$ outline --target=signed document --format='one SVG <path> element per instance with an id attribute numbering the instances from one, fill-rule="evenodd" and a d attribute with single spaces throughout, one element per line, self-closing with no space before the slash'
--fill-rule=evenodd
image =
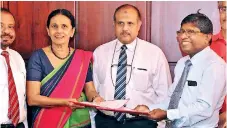
<path id="1" fill-rule="evenodd" d="M 148 112 L 140 112 L 123 106 L 130 100 L 108 100 L 110 101 L 99 102 L 101 103 L 89 102 L 73 102 L 76 104 L 88 107 L 91 107 L 101 110 L 111 111 L 118 112 L 133 114 L 140 115 L 148 115 Z"/>

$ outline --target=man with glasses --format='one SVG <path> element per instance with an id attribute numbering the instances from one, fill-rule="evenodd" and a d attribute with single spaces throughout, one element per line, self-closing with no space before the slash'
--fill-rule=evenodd
<path id="1" fill-rule="evenodd" d="M 217 55 L 214 51 L 210 49 L 210 45 L 213 31 L 213 27 L 212 23 L 208 17 L 198 12 L 197 13 L 186 16 L 181 23 L 181 27 L 177 34 L 182 51 L 188 55 L 179 60 L 175 68 L 175 76 L 174 81 L 169 90 L 168 97 L 163 103 L 155 105 L 151 105 L 150 108 L 152 110 L 149 114 L 148 118 L 155 120 L 166 120 L 166 128 L 213 128 L 218 127 L 219 113 L 224 100 L 226 90 L 225 79 L 225 67 L 226 65 L 223 59 Z"/>
<path id="2" fill-rule="evenodd" d="M 212 42 L 210 48 L 211 46 L 211 49 L 215 51 L 222 59 L 226 61 L 226 1 L 218 1 L 218 5 L 220 21 L 221 30 L 220 31 L 218 34 L 212 36 Z M 219 121 L 219 125 L 220 127 L 226 125 L 226 98 L 223 104 L 222 109 L 220 111 Z M 183 56 L 188 55 L 185 53 L 181 50 Z"/>
<path id="3" fill-rule="evenodd" d="M 94 81 L 96 88 L 100 95 L 102 97 L 106 100 L 110 100 L 129 99 L 126 105 L 127 108 L 133 109 L 139 105 L 148 105 L 158 103 L 164 99 L 167 95 L 168 87 L 171 83 L 171 80 L 169 68 L 166 58 L 161 49 L 156 46 L 137 37 L 142 23 L 141 20 L 141 15 L 139 11 L 136 7 L 131 5 L 126 4 L 117 8 L 115 11 L 113 19 L 114 19 L 115 34 L 117 39 L 102 45 L 97 48 L 94 52 L 94 60 L 93 73 Z M 157 123 L 153 121 L 123 113 L 98 111 L 95 117 L 96 128 L 157 128 Z"/>
<path id="4" fill-rule="evenodd" d="M 212 37 L 212 41 L 211 48 L 222 58 L 226 61 L 226 1 L 218 1 L 218 5 L 220 20 L 220 24 L 221 28 L 220 32 Z M 220 128 L 224 127 L 226 122 L 226 99 L 225 102 L 224 101 L 221 111 L 220 109 L 219 124 Z"/>

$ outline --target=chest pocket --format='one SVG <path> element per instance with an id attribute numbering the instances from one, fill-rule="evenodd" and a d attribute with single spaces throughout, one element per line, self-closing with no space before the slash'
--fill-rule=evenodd
<path id="1" fill-rule="evenodd" d="M 184 93 L 187 98 L 188 96 L 188 102 L 191 103 L 195 102 L 197 98 L 199 92 L 198 88 L 200 85 L 200 81 L 201 83 L 200 78 L 201 78 L 200 74 L 195 75 L 189 74 L 189 75 L 186 82 L 183 93 L 183 95 Z"/>
<path id="2" fill-rule="evenodd" d="M 143 91 L 147 90 L 148 86 L 149 75 L 148 68 L 144 68 L 134 67 L 133 69 L 132 78 L 133 84 L 132 82 L 133 87 L 132 85 L 133 89 L 134 89 L 138 91 Z"/>

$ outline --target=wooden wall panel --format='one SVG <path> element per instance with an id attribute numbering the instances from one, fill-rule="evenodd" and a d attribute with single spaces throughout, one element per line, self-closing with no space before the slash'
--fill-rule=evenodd
<path id="1" fill-rule="evenodd" d="M 8 8 L 9 2 L 10 1 L 0 1 L 1 2 L 0 7 L 3 7 Z"/>
<path id="2" fill-rule="evenodd" d="M 78 38 L 79 38 L 77 43 L 78 47 L 83 49 L 92 51 L 98 46 L 109 41 L 113 40 L 115 37 L 114 32 L 113 19 L 113 15 L 116 8 L 121 5 L 126 3 L 134 5 L 140 10 L 142 17 L 142 22 L 143 24 L 140 31 L 139 37 L 146 40 L 147 38 L 147 33 L 146 28 L 150 29 L 146 21 L 147 20 L 146 15 L 147 17 L 147 8 L 146 6 L 147 2 L 119 2 L 121 1 L 113 2 L 84 2 L 80 1 L 82 2 L 78 2 L 78 13 Z"/>
<path id="3" fill-rule="evenodd" d="M 16 32 L 16 39 L 12 46 L 12 48 L 19 52 L 24 58 L 28 58 L 32 52 L 32 31 L 31 27 L 32 29 L 33 16 L 31 12 L 26 10 L 31 10 L 33 7 L 33 2 L 25 2 L 22 4 L 19 2 L 10 2 L 9 6 L 9 10 L 13 13 L 16 21 L 16 28 L 15 26 Z M 21 10 L 23 11 L 18 11 Z"/>
<path id="4" fill-rule="evenodd" d="M 142 17 L 142 26 L 140 32 L 139 37 L 145 40 L 150 41 L 150 7 L 151 2 L 128 2 L 123 2 L 119 1 L 113 2 L 91 2 L 57 1 L 47 1 L 49 2 L 41 1 L 9 1 L 11 2 L 4 1 L 3 3 L 4 7 L 8 8 L 14 15 L 16 19 L 16 29 L 17 37 L 15 42 L 12 47 L 20 53 L 24 59 L 28 59 L 31 55 L 34 50 L 47 46 L 50 42 L 49 38 L 46 31 L 46 21 L 48 16 L 50 12 L 58 8 L 64 8 L 69 10 L 73 13 L 76 18 L 77 30 L 78 33 L 75 39 L 70 42 L 71 46 L 75 47 L 75 41 L 76 43 L 76 47 L 83 49 L 92 51 L 98 46 L 111 40 L 115 38 L 114 32 L 113 21 L 113 15 L 116 8 L 121 5 L 126 3 L 134 5 L 138 7 L 141 13 Z"/>

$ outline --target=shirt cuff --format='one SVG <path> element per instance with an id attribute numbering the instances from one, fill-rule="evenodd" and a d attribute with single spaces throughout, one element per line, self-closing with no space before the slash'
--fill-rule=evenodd
<path id="1" fill-rule="evenodd" d="M 181 118 L 179 112 L 179 110 L 177 109 L 171 109 L 167 110 L 167 117 L 168 119 L 173 121 L 173 120 Z"/>

